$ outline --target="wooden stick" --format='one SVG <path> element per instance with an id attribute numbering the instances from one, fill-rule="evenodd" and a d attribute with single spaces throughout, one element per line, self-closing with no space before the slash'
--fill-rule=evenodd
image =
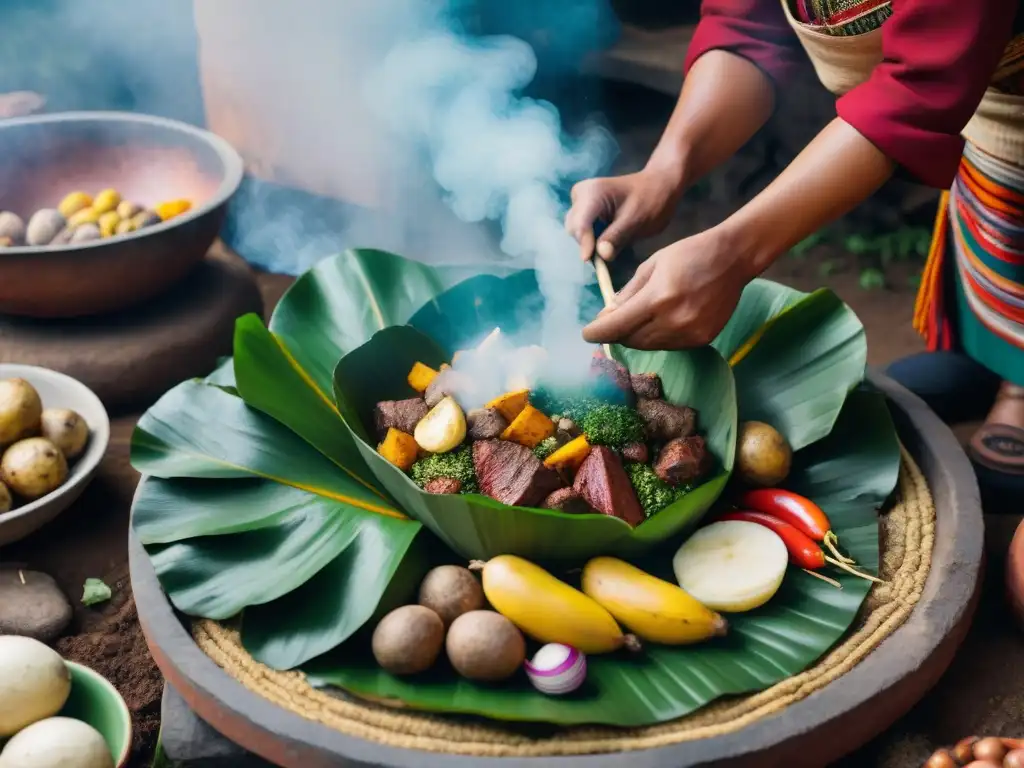
<path id="1" fill-rule="evenodd" d="M 615 298 L 615 292 L 607 263 L 603 259 L 596 255 L 591 258 L 591 262 L 595 270 L 600 291 L 606 307 L 612 308 L 616 305 Z M 605 355 L 609 360 L 613 359 L 610 344 L 604 344 L 603 347 Z"/>

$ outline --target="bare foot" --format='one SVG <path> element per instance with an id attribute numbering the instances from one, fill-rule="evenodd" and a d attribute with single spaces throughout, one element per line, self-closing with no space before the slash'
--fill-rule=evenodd
<path id="1" fill-rule="evenodd" d="M 46 103 L 45 97 L 30 91 L 18 91 L 0 94 L 0 119 L 24 116 L 40 111 Z"/>
<path id="2" fill-rule="evenodd" d="M 984 423 L 971 439 L 969 449 L 975 460 L 993 470 L 1010 474 L 1024 474 L 1024 388 L 1004 381 L 1001 385 L 995 401 Z"/>

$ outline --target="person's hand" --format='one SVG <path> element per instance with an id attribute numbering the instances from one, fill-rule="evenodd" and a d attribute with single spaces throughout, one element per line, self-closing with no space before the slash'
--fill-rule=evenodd
<path id="1" fill-rule="evenodd" d="M 571 191 L 572 206 L 566 216 L 565 227 L 580 242 L 581 258 L 589 260 L 595 253 L 594 224 L 599 220 L 609 224 L 596 241 L 596 253 L 605 260 L 610 260 L 632 240 L 660 233 L 668 224 L 681 195 L 681 185 L 678 173 L 648 169 L 624 176 L 591 179 L 577 183 Z"/>
<path id="2" fill-rule="evenodd" d="M 698 347 L 710 343 L 724 327 L 734 311 L 744 287 L 751 277 L 738 251 L 730 246 L 722 232 L 712 229 L 677 242 L 657 252 L 639 267 L 633 278 L 616 296 L 615 306 L 605 309 L 583 331 L 584 340 L 593 343 L 618 343 L 630 348 L 646 350 L 668 350 Z"/>

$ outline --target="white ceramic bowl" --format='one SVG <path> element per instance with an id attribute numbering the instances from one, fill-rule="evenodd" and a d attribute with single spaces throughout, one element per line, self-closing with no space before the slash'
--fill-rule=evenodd
<path id="1" fill-rule="evenodd" d="M 85 385 L 66 375 L 40 367 L 12 364 L 0 364 L 0 379 L 21 378 L 26 380 L 38 391 L 44 408 L 68 408 L 76 411 L 86 420 L 90 430 L 89 441 L 83 454 L 71 464 L 68 478 L 64 484 L 50 494 L 0 515 L 0 547 L 18 541 L 52 520 L 76 501 L 90 481 L 107 449 L 110 435 L 109 417 L 99 398 Z"/>

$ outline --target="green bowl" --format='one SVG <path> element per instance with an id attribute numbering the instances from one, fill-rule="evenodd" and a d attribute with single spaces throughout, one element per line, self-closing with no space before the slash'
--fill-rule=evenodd
<path id="1" fill-rule="evenodd" d="M 103 735 L 113 756 L 117 768 L 123 768 L 127 763 L 132 743 L 132 727 L 130 713 L 124 700 L 111 683 L 95 671 L 78 663 L 67 661 L 66 664 L 71 674 L 72 685 L 70 695 L 59 715 L 80 720 L 92 726 Z"/>

